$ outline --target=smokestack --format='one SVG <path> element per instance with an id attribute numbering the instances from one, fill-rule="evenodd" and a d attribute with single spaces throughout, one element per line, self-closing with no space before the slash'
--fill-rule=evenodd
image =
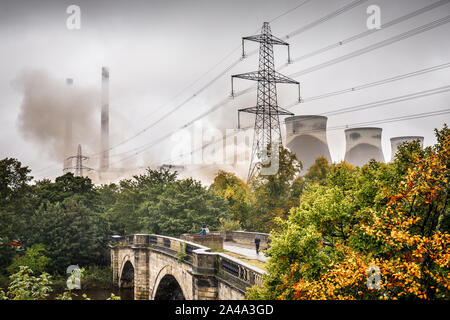
<path id="1" fill-rule="evenodd" d="M 72 148 L 72 142 L 73 138 L 72 133 L 72 120 L 71 111 L 73 111 L 69 108 L 70 109 L 65 110 L 65 129 L 64 144 L 63 167 L 63 173 L 65 173 L 68 169 L 68 168 L 72 167 L 72 159 L 67 159 L 71 156 Z M 66 79 L 66 84 L 68 88 L 70 91 L 73 85 L 73 79 L 69 78 Z M 66 96 L 70 97 L 70 95 Z"/>
<path id="2" fill-rule="evenodd" d="M 109 69 L 106 67 L 102 67 L 102 95 L 101 102 L 102 106 L 101 111 L 101 151 L 102 151 L 100 163 L 100 170 L 107 170 L 109 167 L 109 106 Z"/>
<path id="3" fill-rule="evenodd" d="M 304 173 L 313 164 L 318 157 L 324 156 L 331 164 L 331 158 L 327 141 L 326 131 L 327 123 L 327 117 L 314 115 L 304 115 L 300 116 L 296 116 L 285 118 L 286 130 L 286 145 L 292 152 L 296 154 L 298 160 L 302 161 Z"/>
<path id="4" fill-rule="evenodd" d="M 402 144 L 406 142 L 411 142 L 417 140 L 419 140 L 419 142 L 421 146 L 422 149 L 423 147 L 423 145 L 424 137 L 420 136 L 404 136 L 402 137 L 395 137 L 390 139 L 391 143 L 391 161 L 394 160 L 395 154 L 397 153 L 398 147 Z"/>
<path id="5" fill-rule="evenodd" d="M 371 159 L 381 162 L 385 161 L 381 145 L 382 129 L 380 128 L 364 127 L 366 128 L 354 128 L 345 130 L 346 140 L 346 148 L 345 161 L 350 164 L 357 166 L 361 166 L 368 162 Z"/>

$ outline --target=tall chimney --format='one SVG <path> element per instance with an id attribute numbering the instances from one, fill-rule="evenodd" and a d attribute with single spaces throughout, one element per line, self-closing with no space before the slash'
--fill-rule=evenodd
<path id="1" fill-rule="evenodd" d="M 102 67 L 102 95 L 101 102 L 102 106 L 101 111 L 101 151 L 102 151 L 100 163 L 100 170 L 107 170 L 109 167 L 109 69 L 106 67 Z"/>
<path id="2" fill-rule="evenodd" d="M 303 165 L 302 173 L 306 172 L 309 167 L 313 164 L 318 157 L 324 156 L 331 164 L 331 158 L 327 141 L 326 131 L 327 123 L 327 117 L 314 115 L 303 115 L 290 117 L 285 119 L 286 129 L 286 145 L 297 157 L 297 159 L 301 161 Z"/>
<path id="3" fill-rule="evenodd" d="M 72 132 L 72 111 L 69 107 L 69 109 L 65 110 L 65 130 L 64 143 L 63 166 L 63 173 L 66 173 L 67 169 L 72 167 L 72 159 L 67 159 L 71 156 L 72 150 L 73 139 Z M 71 100 L 71 91 L 73 84 L 73 79 L 67 77 L 66 81 L 67 89 L 69 94 L 67 94 L 67 98 Z"/>
<path id="4" fill-rule="evenodd" d="M 357 166 L 362 166 L 367 163 L 371 159 L 375 159 L 376 161 L 383 162 L 385 161 L 382 149 L 381 141 L 382 133 L 382 128 L 365 127 L 345 130 L 346 142 L 346 147 L 345 162 Z"/>
<path id="5" fill-rule="evenodd" d="M 419 140 L 419 142 L 422 148 L 423 148 L 423 145 L 424 137 L 420 136 L 403 136 L 401 137 L 394 137 L 390 139 L 391 143 L 391 161 L 394 160 L 396 154 L 399 146 L 404 143 L 407 142 L 411 142 L 415 140 Z"/>

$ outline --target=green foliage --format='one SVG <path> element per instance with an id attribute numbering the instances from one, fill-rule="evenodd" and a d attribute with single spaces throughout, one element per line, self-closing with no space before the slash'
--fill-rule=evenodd
<path id="1" fill-rule="evenodd" d="M 215 195 L 212 191 L 206 189 L 200 183 L 190 178 L 185 180 L 178 180 L 167 185 L 163 192 L 158 196 L 156 200 L 145 200 L 142 205 L 139 211 L 142 218 L 140 220 L 142 227 L 145 232 L 172 236 L 178 236 L 183 233 L 197 233 L 203 222 L 205 222 L 210 230 L 218 229 L 219 223 L 219 218 L 228 216 L 228 208 L 224 200 Z"/>
<path id="2" fill-rule="evenodd" d="M 40 274 L 46 271 L 46 268 L 49 263 L 51 259 L 46 256 L 47 252 L 46 248 L 41 244 L 36 244 L 26 250 L 24 254 L 18 254 L 14 256 L 12 263 L 7 269 L 11 274 L 19 271 L 21 266 L 26 266 L 35 272 Z"/>
<path id="3" fill-rule="evenodd" d="M 111 292 L 111 296 L 105 300 L 121 300 L 120 296 L 117 296 L 112 293 Z"/>
<path id="4" fill-rule="evenodd" d="M 227 218 L 221 218 L 219 219 L 220 223 L 218 230 L 225 231 L 237 231 L 241 230 L 241 225 L 239 221 L 234 220 Z"/>
<path id="5" fill-rule="evenodd" d="M 64 273 L 67 267 L 72 264 L 86 265 L 99 264 L 105 264 L 105 255 L 104 251 L 106 247 L 107 237 L 109 232 L 106 220 L 100 215 L 93 212 L 85 205 L 83 199 L 78 196 L 73 196 L 66 199 L 61 203 L 45 203 L 40 206 L 33 217 L 30 229 L 29 243 L 42 243 L 48 250 L 48 255 L 51 259 L 49 266 L 50 270 Z"/>
<path id="6" fill-rule="evenodd" d="M 8 244 L 16 239 L 22 239 L 22 237 L 27 230 L 29 220 L 33 210 L 31 203 L 31 188 L 28 184 L 33 177 L 29 176 L 30 170 L 22 165 L 18 160 L 11 158 L 0 159 L 0 269 L 4 270 L 11 262 L 15 252 Z"/>
<path id="7" fill-rule="evenodd" d="M 131 179 L 121 180 L 118 188 L 115 192 L 115 201 L 106 213 L 106 215 L 111 225 L 111 230 L 116 234 L 124 235 L 142 232 L 143 228 L 140 221 L 145 213 L 142 209 L 144 206 L 144 201 L 152 203 L 157 202 L 159 197 L 164 191 L 167 186 L 175 183 L 177 174 L 165 169 L 157 170 L 151 170 L 149 168 L 145 174 L 135 176 Z"/>
<path id="8" fill-rule="evenodd" d="M 93 265 L 95 266 L 90 266 L 86 268 L 85 272 L 82 273 L 83 276 L 82 281 L 82 287 L 85 288 L 101 287 L 102 288 L 110 288 L 114 286 L 112 281 L 113 277 L 112 268 L 109 266 L 97 266 Z"/>
<path id="9" fill-rule="evenodd" d="M 230 219 L 247 228 L 252 226 L 246 224 L 251 212 L 251 208 L 253 200 L 253 195 L 249 186 L 245 182 L 238 178 L 235 174 L 223 171 L 219 171 L 215 178 L 213 184 L 209 187 L 215 194 L 226 201 L 230 209 Z"/>
<path id="10" fill-rule="evenodd" d="M 386 249 L 385 245 L 367 234 L 362 226 L 372 225 L 377 212 L 383 212 L 393 195 L 397 194 L 412 165 L 414 155 L 424 158 L 428 156 L 432 150 L 422 150 L 418 141 L 401 145 L 393 162 L 385 164 L 373 160 L 360 168 L 343 163 L 329 165 L 319 158 L 305 176 L 298 206 L 291 209 L 287 220 L 280 217 L 277 221 L 278 227 L 271 232 L 272 244 L 266 253 L 269 257 L 266 269 L 268 273 L 264 278 L 263 288 L 250 288 L 247 293 L 248 299 L 293 299 L 295 286 L 300 280 L 321 282 L 319 277 L 344 258 L 337 248 L 341 245 L 347 246 L 359 254 L 372 258 L 382 256 Z M 417 201 L 407 204 L 409 213 L 423 221 L 422 230 L 412 228 L 411 231 L 421 235 L 427 234 L 436 227 L 438 219 L 431 217 L 444 216 L 443 211 L 449 211 L 445 204 L 435 208 L 431 205 L 423 206 Z M 437 132 L 438 144 L 433 150 L 439 150 L 445 134 L 450 135 L 447 127 Z M 448 219 L 442 219 L 441 230 L 448 232 Z M 446 202 L 450 200 L 444 197 Z"/>
<path id="11" fill-rule="evenodd" d="M 33 271 L 29 267 L 25 266 L 21 266 L 18 272 L 10 276 L 11 281 L 6 293 L 0 290 L 0 299 L 7 300 L 42 300 L 47 298 L 49 294 L 52 290 L 50 286 L 51 284 L 51 276 L 44 272 L 39 277 L 33 276 Z"/>
<path id="12" fill-rule="evenodd" d="M 278 172 L 274 175 L 264 175 L 260 174 L 252 179 L 250 182 L 254 195 L 255 200 L 252 206 L 251 215 L 247 221 L 247 225 L 252 226 L 252 231 L 268 232 L 276 226 L 275 221 L 277 217 L 285 219 L 287 216 L 290 208 L 298 204 L 298 197 L 299 191 L 293 188 L 298 186 L 298 175 L 303 165 L 297 159 L 295 155 L 288 150 L 280 146 L 279 153 L 279 167 Z"/>
<path id="13" fill-rule="evenodd" d="M 182 242 L 184 243 L 181 243 L 179 250 L 178 250 L 176 255 L 178 263 L 182 263 L 185 258 L 187 257 L 186 248 L 186 243 Z"/>
<path id="14" fill-rule="evenodd" d="M 323 186 L 326 182 L 326 178 L 328 173 L 330 169 L 330 166 L 326 157 L 322 156 L 315 160 L 315 163 L 311 165 L 308 169 L 307 173 L 305 175 L 305 180 L 312 183 L 317 183 Z"/>

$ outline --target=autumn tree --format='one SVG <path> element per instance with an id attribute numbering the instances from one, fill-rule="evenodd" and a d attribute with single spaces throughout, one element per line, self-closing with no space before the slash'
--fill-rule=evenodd
<path id="1" fill-rule="evenodd" d="M 307 172 L 304 177 L 307 182 L 312 183 L 317 183 L 322 185 L 326 183 L 326 178 L 328 173 L 330 169 L 330 165 L 326 157 L 322 156 L 318 158 L 317 158 L 313 164 L 308 168 Z"/>
<path id="2" fill-rule="evenodd" d="M 383 164 L 372 161 L 360 169 L 338 165 L 331 169 L 327 176 L 327 187 L 318 186 L 309 188 L 302 197 L 300 208 L 292 210 L 288 220 L 280 223 L 283 230 L 272 235 L 272 248 L 267 252 L 270 257 L 267 274 L 262 288 L 252 288 L 248 293 L 248 298 L 281 299 L 448 299 L 450 286 L 448 275 L 450 256 L 450 240 L 448 224 L 450 136 L 447 127 L 437 132 L 438 144 L 424 151 L 414 152 L 415 146 L 404 146 L 393 163 Z"/>
<path id="3" fill-rule="evenodd" d="M 215 194 L 226 201 L 230 209 L 230 219 L 233 221 L 238 222 L 240 226 L 246 229 L 251 228 L 248 224 L 248 219 L 251 208 L 253 195 L 249 186 L 243 181 L 235 175 L 235 174 L 223 171 L 219 171 L 215 178 L 213 184 L 209 187 Z"/>
<path id="4" fill-rule="evenodd" d="M 270 232 L 270 230 L 276 226 L 275 222 L 275 218 L 286 218 L 291 207 L 298 204 L 297 192 L 293 187 L 299 186 L 295 182 L 303 165 L 297 160 L 296 155 L 280 145 L 278 159 L 278 169 L 276 173 L 272 175 L 265 175 L 260 171 L 249 183 L 254 193 L 254 204 L 252 207 L 251 214 L 248 220 L 248 225 L 252 226 L 252 231 Z"/>

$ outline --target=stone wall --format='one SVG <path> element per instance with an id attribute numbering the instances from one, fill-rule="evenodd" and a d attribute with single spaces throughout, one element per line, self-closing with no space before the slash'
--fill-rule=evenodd
<path id="1" fill-rule="evenodd" d="M 245 294 L 241 291 L 234 288 L 230 285 L 222 280 L 218 280 L 218 293 L 217 300 L 244 300 L 245 298 Z"/>
<path id="2" fill-rule="evenodd" d="M 260 285 L 263 271 L 246 263 L 221 253 L 213 252 L 208 247 L 192 242 L 175 238 L 156 235 L 138 235 L 120 237 L 111 247 L 111 263 L 113 270 L 113 282 L 120 287 L 124 266 L 128 261 L 134 268 L 134 296 L 136 300 L 143 300 L 154 299 L 160 284 L 166 275 L 173 276 L 180 287 L 185 299 L 192 300 L 219 300 L 224 299 L 239 300 L 245 298 L 245 288 L 254 285 Z M 216 241 L 223 243 L 223 235 L 210 235 Z M 195 236 L 186 238 L 198 241 Z M 244 237 L 238 237 L 243 241 Z M 197 235 L 202 238 L 206 237 Z"/>
<path id="3" fill-rule="evenodd" d="M 203 235 L 205 236 L 198 234 L 181 234 L 180 239 L 188 241 L 202 245 L 211 249 L 211 251 L 223 251 L 223 244 L 224 238 L 221 234 L 215 233 L 209 233 L 211 234 Z"/>

